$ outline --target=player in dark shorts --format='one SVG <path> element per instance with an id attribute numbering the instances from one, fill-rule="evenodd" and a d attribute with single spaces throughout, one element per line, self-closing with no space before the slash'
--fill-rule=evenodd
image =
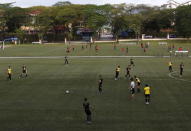
<path id="1" fill-rule="evenodd" d="M 126 69 L 126 73 L 125 77 L 127 78 L 128 76 L 130 79 L 131 75 L 130 77 L 130 71 L 131 69 L 129 64 L 128 67 Z"/>
<path id="2" fill-rule="evenodd" d="M 130 64 L 131 66 L 135 66 L 133 59 L 130 59 Z"/>
<path id="3" fill-rule="evenodd" d="M 99 88 L 98 86 L 99 92 L 100 93 L 102 93 L 103 80 L 102 76 L 100 74 L 98 84 Z"/>
<path id="4" fill-rule="evenodd" d="M 12 70 L 10 65 L 7 70 L 7 74 L 8 74 L 7 80 L 11 80 L 12 78 Z"/>
<path id="5" fill-rule="evenodd" d="M 150 102 L 150 100 L 151 88 L 146 84 L 144 88 L 145 100 L 145 104 L 149 104 Z"/>
<path id="6" fill-rule="evenodd" d="M 172 62 L 170 60 L 169 62 L 169 72 L 173 72 L 172 66 Z"/>
<path id="7" fill-rule="evenodd" d="M 25 77 L 25 78 L 29 75 L 27 73 L 27 69 L 26 65 L 23 65 L 22 68 L 22 72 L 20 76 L 20 78 L 23 77 L 21 78 Z"/>
<path id="8" fill-rule="evenodd" d="M 83 106 L 86 116 L 86 121 L 89 125 L 90 124 L 92 120 L 91 119 L 91 114 L 90 105 L 87 99 L 88 98 L 84 98 Z"/>
<path id="9" fill-rule="evenodd" d="M 115 73 L 116 71 L 115 76 L 115 80 L 118 80 L 119 79 L 120 67 L 119 65 L 118 68 L 117 66 Z"/>
<path id="10" fill-rule="evenodd" d="M 69 64 L 67 56 L 65 56 L 65 64 Z"/>
<path id="11" fill-rule="evenodd" d="M 181 62 L 180 67 L 180 77 L 182 77 L 183 73 L 184 66 L 183 62 Z"/>

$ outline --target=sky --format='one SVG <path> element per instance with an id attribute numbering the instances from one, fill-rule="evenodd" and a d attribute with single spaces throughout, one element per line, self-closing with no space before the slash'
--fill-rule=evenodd
<path id="1" fill-rule="evenodd" d="M 168 0 L 67 0 L 74 4 L 97 4 L 99 5 L 108 3 L 113 4 L 125 3 L 130 4 L 128 3 L 139 4 L 143 4 L 152 5 L 150 6 L 155 5 L 159 5 L 166 4 Z M 46 6 L 50 6 L 54 4 L 59 1 L 68 1 L 66 0 L 0 0 L 0 3 L 2 3 L 17 2 L 14 5 L 14 6 L 27 7 L 41 5 Z M 174 0 L 180 3 L 186 2 L 190 0 Z"/>

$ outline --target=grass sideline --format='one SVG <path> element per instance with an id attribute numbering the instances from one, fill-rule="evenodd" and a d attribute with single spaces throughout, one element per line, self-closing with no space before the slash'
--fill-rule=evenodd
<path id="1" fill-rule="evenodd" d="M 95 51 L 95 44 L 94 46 L 93 44 L 91 48 L 87 47 L 87 48 L 84 46 L 85 49 L 82 50 L 82 44 L 76 45 L 53 44 L 49 45 L 50 44 L 36 45 L 21 45 L 11 46 L 10 48 L 6 48 L 4 51 L 0 50 L 0 56 L 2 57 L 19 56 L 17 57 L 28 56 L 66 56 L 64 55 L 73 56 L 166 56 L 170 55 L 168 51 L 168 46 L 172 45 L 173 44 L 165 45 L 158 45 L 157 42 L 149 42 L 151 43 L 148 50 L 146 50 L 146 53 L 137 43 L 136 45 L 120 44 L 117 45 L 117 49 L 115 51 L 113 44 L 98 44 L 99 50 L 97 54 Z M 184 50 L 186 50 L 190 51 L 190 47 L 191 47 L 189 43 L 182 43 L 174 42 L 175 49 L 173 50 L 178 50 L 179 47 L 183 47 Z M 66 53 L 67 46 L 68 47 L 74 47 L 75 49 L 76 50 L 69 52 L 71 53 Z M 126 53 L 126 49 L 128 46 L 128 53 Z"/>

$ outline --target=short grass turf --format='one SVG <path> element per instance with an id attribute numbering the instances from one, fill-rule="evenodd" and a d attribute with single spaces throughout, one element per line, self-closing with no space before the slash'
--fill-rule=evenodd
<path id="1" fill-rule="evenodd" d="M 184 75 L 181 79 L 187 80 L 187 82 L 173 79 L 168 76 L 168 63 L 169 59 L 165 58 L 140 58 L 134 59 L 136 66 L 132 69 L 131 74 L 136 75 L 142 80 L 142 86 L 147 83 L 151 86 L 152 93 L 150 105 L 145 105 L 144 100 L 143 89 L 140 94 L 136 94 L 134 100 L 130 99 L 129 86 L 129 80 L 124 78 L 126 66 L 129 64 L 129 58 L 89 58 L 69 59 L 70 63 L 69 65 L 64 65 L 64 61 L 61 59 L 0 59 L 0 66 L 0 130 L 5 131 L 162 131 L 187 131 L 191 129 L 191 94 L 190 96 L 191 88 L 191 58 L 173 58 L 173 67 L 175 71 L 178 71 L 180 62 L 184 61 L 185 67 Z M 87 97 L 90 102 L 92 109 L 92 116 L 93 122 L 90 126 L 85 123 L 85 116 L 82 105 L 84 97 Z M 25 79 L 19 79 L 18 77 L 21 71 L 22 64 L 26 64 L 28 68 L 29 77 Z M 98 76 L 101 74 L 104 80 L 103 89 L 103 94 L 98 94 Z M 6 80 L 6 70 L 9 64 L 13 69 L 13 80 L 9 81 Z M 114 78 L 115 69 L 117 65 L 121 66 L 120 80 L 115 81 Z M 66 89 L 70 91 L 70 94 L 65 94 Z M 174 76 L 178 79 L 180 79 L 175 72 Z"/>
<path id="2" fill-rule="evenodd" d="M 136 42 L 120 42 L 120 44 L 116 44 L 116 49 L 114 49 L 114 44 L 105 44 L 101 43 L 97 44 L 99 49 L 98 53 L 95 52 L 95 44 L 93 44 L 91 48 L 90 48 L 89 44 L 86 49 L 86 44 L 83 44 L 84 48 L 83 50 L 82 48 L 82 44 L 73 44 L 69 45 L 59 44 L 54 44 L 34 45 L 11 45 L 11 47 L 5 49 L 4 51 L 0 50 L 0 56 L 5 56 L 3 57 L 10 56 L 66 56 L 64 55 L 73 56 L 96 56 L 94 55 L 101 56 L 151 56 L 159 56 L 170 55 L 168 51 L 168 46 L 170 46 L 174 45 L 174 50 L 178 50 L 179 46 L 183 48 L 183 50 L 187 50 L 190 51 L 191 47 L 191 43 L 190 41 L 186 42 L 176 41 L 169 41 L 167 45 L 161 45 L 157 44 L 160 42 L 154 42 L 150 41 L 149 44 L 150 42 L 149 48 L 147 48 L 145 53 L 143 48 L 141 48 L 140 44 L 131 44 Z M 67 47 L 70 48 L 70 53 L 66 53 Z M 128 46 L 128 52 L 125 51 Z M 74 48 L 74 51 L 72 51 L 72 48 Z M 148 42 L 143 42 L 144 44 Z"/>

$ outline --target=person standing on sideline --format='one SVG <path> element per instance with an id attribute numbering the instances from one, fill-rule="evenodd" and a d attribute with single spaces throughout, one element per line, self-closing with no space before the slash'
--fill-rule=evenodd
<path id="1" fill-rule="evenodd" d="M 10 65 L 7 70 L 7 74 L 8 74 L 7 80 L 12 80 L 12 70 Z"/>
<path id="2" fill-rule="evenodd" d="M 131 94 L 131 98 L 134 98 L 135 92 L 135 82 L 133 78 L 131 78 L 130 89 Z"/>
<path id="3" fill-rule="evenodd" d="M 115 80 L 118 80 L 119 79 L 120 67 L 119 65 L 116 69 L 115 78 Z"/>
<path id="4" fill-rule="evenodd" d="M 141 48 L 144 48 L 144 46 L 142 42 L 141 44 Z"/>
<path id="5" fill-rule="evenodd" d="M 143 52 L 144 50 L 144 54 L 146 52 L 146 48 L 144 46 Z"/>
<path id="6" fill-rule="evenodd" d="M 126 53 L 128 53 L 129 49 L 128 50 L 128 45 L 126 48 Z"/>
<path id="7" fill-rule="evenodd" d="M 172 62 L 170 60 L 169 62 L 169 72 L 173 72 L 172 66 Z"/>
<path id="8" fill-rule="evenodd" d="M 83 106 L 86 116 L 86 120 L 87 124 L 91 124 L 92 120 L 91 119 L 91 115 L 90 104 L 87 99 L 88 98 L 84 98 Z"/>
<path id="9" fill-rule="evenodd" d="M 97 56 L 98 54 L 99 49 L 98 45 L 95 45 L 95 50 Z"/>
<path id="10" fill-rule="evenodd" d="M 22 68 L 22 72 L 20 76 L 20 78 L 24 76 L 25 78 L 29 75 L 27 73 L 27 69 L 26 65 L 23 65 Z"/>
<path id="11" fill-rule="evenodd" d="M 75 51 L 75 47 L 73 45 L 72 47 L 72 51 L 74 52 Z"/>
<path id="12" fill-rule="evenodd" d="M 151 95 L 150 87 L 146 84 L 144 88 L 145 100 L 145 104 L 149 104 L 150 102 L 150 93 Z"/>
<path id="13" fill-rule="evenodd" d="M 100 74 L 98 84 L 99 88 L 98 86 L 99 92 L 100 93 L 102 93 L 102 91 L 103 79 L 101 75 Z"/>
<path id="14" fill-rule="evenodd" d="M 117 43 L 114 43 L 113 48 L 115 51 L 117 49 L 116 44 Z"/>
<path id="15" fill-rule="evenodd" d="M 70 53 L 70 48 L 68 47 L 67 46 L 66 53 Z"/>
<path id="16" fill-rule="evenodd" d="M 83 43 L 81 49 L 84 50 L 84 48 Z"/>
<path id="17" fill-rule="evenodd" d="M 65 56 L 65 64 L 69 64 L 67 56 Z"/>
<path id="18" fill-rule="evenodd" d="M 180 67 L 180 77 L 182 77 L 184 68 L 184 66 L 183 62 L 181 62 Z"/>

